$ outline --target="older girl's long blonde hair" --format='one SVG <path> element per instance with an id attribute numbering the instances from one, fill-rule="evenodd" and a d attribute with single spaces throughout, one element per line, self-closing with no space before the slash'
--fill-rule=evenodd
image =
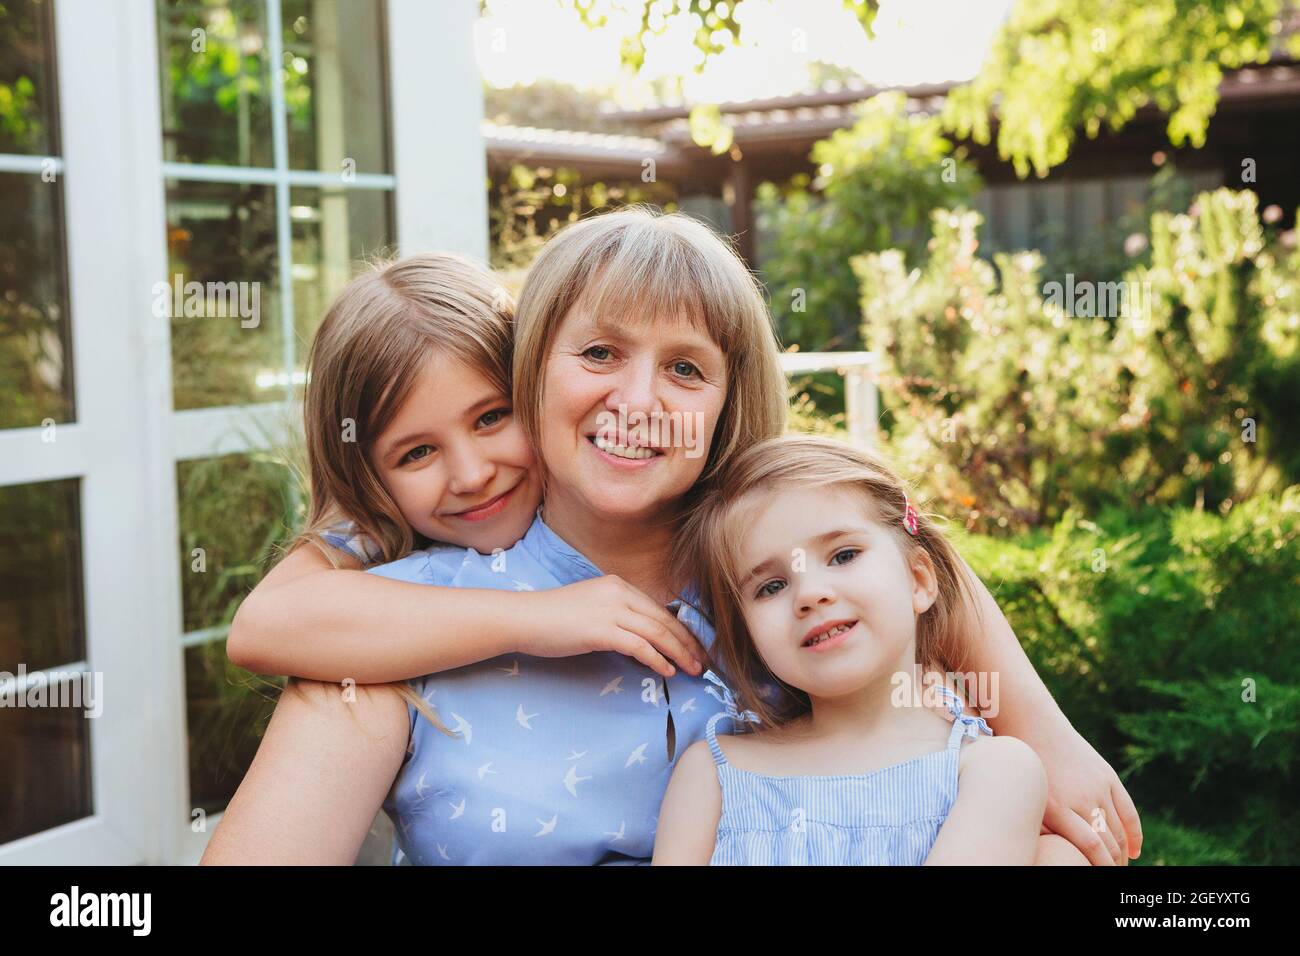
<path id="1" fill-rule="evenodd" d="M 333 302 L 314 337 L 308 362 L 309 380 L 305 391 L 304 422 L 311 495 L 308 523 L 295 543 L 316 546 L 337 566 L 338 556 L 321 535 L 346 520 L 375 544 L 375 563 L 392 561 L 427 543 L 413 531 L 388 493 L 370 459 L 370 450 L 400 409 L 431 355 L 454 357 L 482 374 L 505 396 L 510 396 L 513 299 L 488 269 L 467 258 L 449 253 L 419 253 L 378 264 L 349 283 Z M 438 728 L 450 734 L 423 699 L 405 683 L 393 686 Z"/>
<path id="2" fill-rule="evenodd" d="M 685 521 L 679 540 L 677 575 L 697 582 L 704 611 L 712 616 L 716 635 L 711 651 L 741 706 L 756 712 L 765 728 L 779 728 L 810 710 L 808 694 L 783 684 L 766 666 L 747 631 L 741 610 L 740 586 L 743 575 L 736 561 L 744 531 L 738 503 L 752 493 L 775 493 L 792 488 L 838 488 L 858 492 L 873 509 L 875 518 L 894 531 L 909 562 L 921 550 L 933 562 L 938 588 L 937 600 L 917 621 L 916 662 L 957 671 L 965 668 L 972 634 L 979 618 L 972 581 L 960 557 L 928 516 L 918 510 L 915 536 L 904 530 L 904 516 L 911 497 L 905 482 L 877 457 L 840 441 L 810 435 L 789 435 L 762 442 L 741 453 Z M 784 696 L 773 704 L 758 690 L 764 685 L 784 687 Z"/>

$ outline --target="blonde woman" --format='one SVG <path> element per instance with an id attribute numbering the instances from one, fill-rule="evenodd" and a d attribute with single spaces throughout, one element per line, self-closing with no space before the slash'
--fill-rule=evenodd
<path id="1" fill-rule="evenodd" d="M 675 537 L 683 519 L 740 452 L 784 429 L 785 387 L 769 317 L 755 282 L 733 251 L 702 225 L 682 216 L 628 210 L 574 223 L 547 244 L 526 281 L 515 320 L 514 410 L 542 465 L 544 505 L 520 544 L 496 555 L 430 548 L 379 569 L 381 575 L 409 582 L 516 592 L 615 575 L 691 624 L 706 650 L 713 639 L 710 625 L 692 608 L 693 590 L 670 571 Z M 359 689 L 355 696 L 323 683 L 282 698 L 257 756 L 209 846 L 205 862 L 351 862 L 381 804 L 396 821 L 400 854 L 421 863 L 645 863 L 652 855 L 658 809 L 679 753 L 704 736 L 707 718 L 720 708 L 712 681 L 680 672 L 663 680 L 624 654 L 597 653 L 551 659 L 509 654 L 414 681 L 412 687 L 459 738 L 444 737 L 392 687 Z M 978 588 L 987 626 L 974 642 L 973 667 L 1001 672 L 1005 699 L 996 729 L 1034 745 L 1047 768 L 1050 824 L 1098 863 L 1118 862 L 1122 853 L 1085 823 L 1099 806 L 1122 834 L 1117 802 L 1136 838 L 1136 816 L 1114 773 L 1057 710 L 985 589 Z M 356 655 L 386 635 L 357 633 Z M 570 617 L 579 627 L 589 608 L 572 601 Z M 495 635 L 480 628 L 470 638 L 490 642 Z M 1053 825 L 1052 797 L 1061 808 Z"/>

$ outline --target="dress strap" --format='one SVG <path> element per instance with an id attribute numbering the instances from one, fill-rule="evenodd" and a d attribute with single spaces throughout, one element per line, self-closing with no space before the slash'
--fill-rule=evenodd
<path id="1" fill-rule="evenodd" d="M 960 748 L 963 739 L 967 737 L 975 739 L 982 733 L 993 737 L 993 732 L 982 717 L 964 714 L 965 703 L 961 697 L 945 686 L 937 684 L 954 722 L 947 744 L 947 749 L 952 750 Z"/>
<path id="2" fill-rule="evenodd" d="M 738 709 L 734 696 L 727 686 L 710 670 L 706 670 L 702 676 L 712 684 L 704 690 L 724 705 L 724 709 L 711 716 L 706 724 L 706 737 L 716 765 L 721 765 L 727 762 L 716 739 L 716 724 L 718 720 L 725 717 L 731 720 L 733 725 L 744 722 L 761 723 L 760 717 L 751 710 L 742 711 Z"/>

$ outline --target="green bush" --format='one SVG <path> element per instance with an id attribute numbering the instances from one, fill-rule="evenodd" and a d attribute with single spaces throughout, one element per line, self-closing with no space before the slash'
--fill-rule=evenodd
<path id="1" fill-rule="evenodd" d="M 917 256 L 925 249 L 927 217 L 932 209 L 970 202 L 981 183 L 976 172 L 942 135 L 936 118 L 908 112 L 906 97 L 899 93 L 880 94 L 861 105 L 856 123 L 815 144 L 810 159 L 822 170 L 811 191 L 805 176 L 782 188 L 766 182 L 757 192 L 755 215 L 765 240 L 760 255 L 763 279 L 770 291 L 772 311 L 783 341 L 798 342 L 804 350 L 850 350 L 861 348 L 857 284 L 848 260 L 863 252 L 901 246 Z"/>
<path id="2" fill-rule="evenodd" d="M 864 337 L 881 356 L 881 388 L 893 445 L 927 480 L 928 490 L 971 529 L 1013 531 L 1052 525 L 1072 506 L 1093 515 L 1106 506 L 1199 505 L 1226 511 L 1235 501 L 1300 480 L 1300 254 L 1267 235 L 1256 214 L 1254 193 L 1223 190 L 1200 194 L 1187 214 L 1156 213 L 1151 224 L 1151 262 L 1126 274 L 1122 302 L 1107 294 L 1115 289 L 1089 284 L 1090 299 L 1071 294 L 1072 276 L 1043 276 L 1038 253 L 997 254 L 994 266 L 977 257 L 978 213 L 936 210 L 928 261 L 913 269 L 898 249 L 853 259 L 861 285 Z"/>
<path id="3" fill-rule="evenodd" d="M 1300 486 L 1244 502 L 1222 516 L 1192 509 L 1145 509 L 1134 516 L 1111 510 L 1092 523 L 1070 510 L 1051 531 L 1009 541 L 969 535 L 959 540 L 960 549 L 993 592 L 1038 671 L 1075 727 L 1120 771 L 1148 827 L 1143 863 L 1296 863 L 1300 846 L 1300 813 L 1292 798 L 1300 784 L 1300 641 Z"/>

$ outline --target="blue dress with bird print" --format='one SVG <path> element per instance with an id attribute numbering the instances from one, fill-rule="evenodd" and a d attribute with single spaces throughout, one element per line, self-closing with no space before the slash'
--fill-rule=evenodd
<path id="1" fill-rule="evenodd" d="M 698 678 L 679 669 L 667 681 L 633 658 L 617 652 L 596 652 L 571 657 L 543 658 L 512 653 L 410 682 L 455 737 L 446 735 L 408 703 L 410 735 L 407 755 L 383 806 L 397 830 L 394 863 L 438 865 L 572 865 L 649 863 L 660 806 L 678 756 L 693 742 L 704 739 L 711 716 L 725 713 L 724 685 L 711 671 Z M 601 576 L 595 565 L 556 535 L 538 516 L 516 546 L 489 556 L 461 548 L 435 546 L 370 570 L 391 579 L 434 585 L 505 590 L 543 590 Z M 690 591 L 668 606 L 709 650 L 714 633 Z"/>

